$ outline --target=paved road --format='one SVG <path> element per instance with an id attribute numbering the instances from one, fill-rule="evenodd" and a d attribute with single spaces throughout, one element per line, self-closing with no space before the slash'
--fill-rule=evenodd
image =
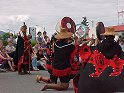
<path id="1" fill-rule="evenodd" d="M 17 72 L 12 72 L 0 73 L 0 93 L 74 93 L 72 85 L 72 80 L 70 83 L 70 88 L 66 91 L 58 91 L 54 90 L 40 91 L 40 90 L 43 86 L 45 83 L 36 83 L 35 80 L 36 75 L 41 75 L 48 76 L 48 73 L 46 71 L 40 70 L 42 71 L 33 71 L 32 70 L 31 75 L 18 75 Z"/>

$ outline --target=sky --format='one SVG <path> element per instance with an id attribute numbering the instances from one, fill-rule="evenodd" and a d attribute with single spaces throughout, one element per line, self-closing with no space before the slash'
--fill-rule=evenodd
<path id="1" fill-rule="evenodd" d="M 101 21 L 103 22 L 105 26 L 110 26 L 119 24 L 118 23 L 118 19 L 117 10 L 121 12 L 124 7 L 124 0 L 0 0 L 0 30 L 4 30 L 4 31 L 8 32 L 8 31 L 17 33 L 19 30 L 19 28 L 23 23 L 25 21 L 28 27 L 33 27 L 37 25 L 38 28 L 42 28 L 40 29 L 43 33 L 43 28 L 45 27 L 46 32 L 47 30 L 48 35 L 52 35 L 55 31 L 55 27 L 56 25 L 63 17 L 68 16 L 72 18 L 76 24 L 80 23 L 82 21 L 82 17 L 86 16 L 89 22 L 91 28 L 93 26 L 95 27 L 97 22 Z M 90 22 L 92 21 L 95 23 L 91 25 L 92 22 Z"/>

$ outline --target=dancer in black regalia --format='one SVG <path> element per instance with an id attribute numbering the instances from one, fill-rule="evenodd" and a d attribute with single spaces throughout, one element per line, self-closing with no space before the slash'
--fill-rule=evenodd
<path id="1" fill-rule="evenodd" d="M 114 42 L 114 38 L 116 34 L 113 28 L 107 28 L 104 34 L 101 34 L 105 36 L 105 40 L 104 38 L 103 41 L 96 46 L 94 47 L 90 47 L 80 48 L 85 50 L 86 51 L 80 53 L 81 58 L 84 63 L 83 59 L 84 60 L 88 60 L 84 62 L 87 63 L 85 67 L 81 69 L 80 73 L 76 76 L 73 83 L 74 83 L 75 92 L 78 93 L 109 93 L 120 92 L 124 92 L 124 79 L 123 81 L 124 76 L 122 72 L 123 72 L 124 56 L 121 48 L 119 44 L 115 41 Z M 84 47 L 83 45 L 82 47 Z M 85 57 L 86 56 L 88 57 Z"/>
<path id="2" fill-rule="evenodd" d="M 63 90 L 67 90 L 69 86 L 69 82 L 71 78 L 70 79 L 71 68 L 70 59 L 71 53 L 72 53 L 74 49 L 74 45 L 72 43 L 68 42 L 70 37 L 74 34 L 70 32 L 65 31 L 67 30 L 66 29 L 61 27 L 61 31 L 56 35 L 55 36 L 55 37 L 57 40 L 54 45 L 54 59 L 52 63 L 52 71 L 53 75 L 59 78 L 60 80 L 60 85 L 59 83 L 55 84 L 48 84 L 43 87 L 42 91 L 47 90 L 45 89 L 50 89 Z"/>

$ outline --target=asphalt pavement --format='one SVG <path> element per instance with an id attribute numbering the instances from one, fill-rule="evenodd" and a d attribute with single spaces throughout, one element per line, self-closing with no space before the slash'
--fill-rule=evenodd
<path id="1" fill-rule="evenodd" d="M 16 72 L 4 72 L 0 73 L 0 93 L 74 93 L 74 91 L 72 85 L 72 81 L 70 81 L 70 85 L 69 89 L 65 91 L 61 91 L 51 90 L 50 89 L 45 91 L 40 91 L 43 86 L 45 83 L 41 82 L 42 83 L 36 83 L 35 79 L 36 75 L 42 75 L 47 77 L 49 76 L 47 72 L 48 71 L 41 70 L 39 71 L 31 71 L 31 74 L 29 75 L 18 75 L 18 73 Z"/>

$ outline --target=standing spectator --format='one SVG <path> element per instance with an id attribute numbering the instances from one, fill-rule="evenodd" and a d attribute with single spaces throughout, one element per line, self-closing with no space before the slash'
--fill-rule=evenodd
<path id="1" fill-rule="evenodd" d="M 43 37 L 46 45 L 50 42 L 50 38 L 47 36 L 47 32 L 45 30 L 43 33 Z"/>
<path id="2" fill-rule="evenodd" d="M 36 39 L 37 44 L 38 43 L 42 43 L 43 40 L 42 33 L 40 32 L 37 33 L 38 37 Z"/>

